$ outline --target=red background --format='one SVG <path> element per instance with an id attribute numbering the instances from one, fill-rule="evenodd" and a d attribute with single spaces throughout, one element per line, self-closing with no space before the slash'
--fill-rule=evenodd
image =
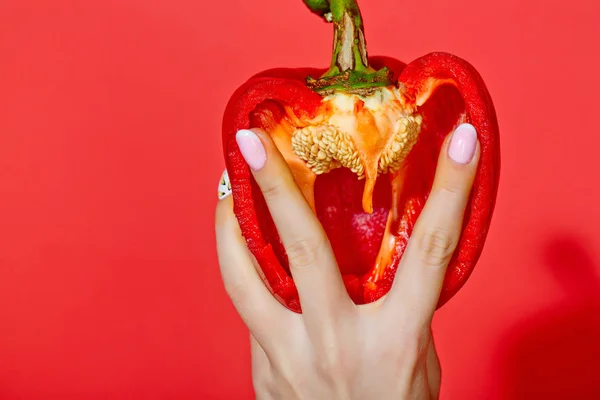
<path id="1" fill-rule="evenodd" d="M 248 399 L 252 397 L 247 334 L 222 289 L 214 250 L 213 219 L 217 182 L 223 167 L 220 143 L 220 119 L 229 94 L 251 74 L 275 66 L 327 66 L 332 28 L 310 14 L 301 1 L 231 0 L 224 2 L 200 0 L 3 0 L 0 5 L 0 399 Z M 484 256 L 466 287 L 436 316 L 435 330 L 444 372 L 443 399 L 600 398 L 596 374 L 600 349 L 600 283 L 598 159 L 597 93 L 600 88 L 597 17 L 600 6 L 592 0 L 532 0 L 528 1 L 428 0 L 414 1 L 362 0 L 370 53 L 389 55 L 408 61 L 433 50 L 450 51 L 472 62 L 483 75 L 495 101 L 501 126 L 503 165 L 497 210 Z"/>

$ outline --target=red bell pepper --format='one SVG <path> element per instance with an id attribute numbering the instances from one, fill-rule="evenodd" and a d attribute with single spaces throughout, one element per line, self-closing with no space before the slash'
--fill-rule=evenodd
<path id="1" fill-rule="evenodd" d="M 482 78 L 469 63 L 453 55 L 439 52 L 426 55 L 408 64 L 386 57 L 368 57 L 361 14 L 355 0 L 303 0 L 311 10 L 334 24 L 334 50 L 331 65 L 327 71 L 311 69 L 272 69 L 254 76 L 234 93 L 225 111 L 223 127 L 223 142 L 226 167 L 230 178 L 235 213 L 248 247 L 258 262 L 264 282 L 279 301 L 293 311 L 301 312 L 297 291 L 290 273 L 287 256 L 264 200 L 237 146 L 235 135 L 239 129 L 260 128 L 270 134 L 292 170 L 296 181 L 322 224 L 330 240 L 349 294 L 357 305 L 372 302 L 388 293 L 409 237 L 431 189 L 438 157 L 444 138 L 461 123 L 471 123 L 477 129 L 481 148 L 480 162 L 465 217 L 461 238 L 449 265 L 438 306 L 445 304 L 465 283 L 480 257 L 490 224 L 497 194 L 500 166 L 499 131 L 493 103 Z"/>

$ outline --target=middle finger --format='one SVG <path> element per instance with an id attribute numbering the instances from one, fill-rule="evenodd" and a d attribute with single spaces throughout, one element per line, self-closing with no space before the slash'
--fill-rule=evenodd
<path id="1" fill-rule="evenodd" d="M 431 193 L 414 229 L 401 262 L 398 275 L 395 280 L 386 303 L 387 308 L 402 307 L 411 311 L 411 321 L 418 326 L 428 326 L 436 308 L 448 264 L 455 250 L 460 237 L 464 214 L 476 173 L 479 156 L 479 148 L 475 128 L 468 124 L 463 124 L 452 134 L 448 136 L 442 148 Z"/>

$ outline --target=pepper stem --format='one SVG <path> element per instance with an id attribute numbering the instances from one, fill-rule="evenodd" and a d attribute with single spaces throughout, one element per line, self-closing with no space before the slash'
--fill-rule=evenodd
<path id="1" fill-rule="evenodd" d="M 393 84 L 391 71 L 386 67 L 378 71 L 369 66 L 369 62 L 362 17 L 356 0 L 304 0 L 305 4 L 314 12 L 324 17 L 328 22 L 332 22 L 334 27 L 333 55 L 329 70 L 317 79 L 307 77 L 307 83 L 310 88 L 325 95 L 338 91 L 361 94 L 371 93 L 379 87 Z"/>

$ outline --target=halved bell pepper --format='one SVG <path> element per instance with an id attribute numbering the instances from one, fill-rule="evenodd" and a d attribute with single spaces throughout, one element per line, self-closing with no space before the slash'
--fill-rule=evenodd
<path id="1" fill-rule="evenodd" d="M 231 184 L 235 213 L 248 247 L 258 262 L 265 283 L 280 302 L 293 311 L 301 312 L 298 295 L 289 267 L 287 256 L 262 195 L 236 143 L 235 136 L 239 129 L 261 128 L 270 135 L 290 167 L 297 183 L 322 224 L 330 240 L 349 295 L 357 305 L 372 302 L 388 293 L 414 225 L 429 195 L 441 146 L 445 137 L 461 123 L 470 123 L 476 127 L 481 149 L 480 163 L 465 216 L 461 238 L 449 264 L 438 307 L 446 303 L 467 281 L 481 254 L 488 232 L 497 196 L 500 166 L 499 129 L 492 100 L 480 75 L 469 63 L 453 55 L 439 52 L 428 54 L 407 64 L 388 57 L 368 57 L 361 14 L 355 0 L 303 0 L 309 8 L 334 26 L 333 56 L 329 70 L 307 69 L 272 69 L 255 75 L 234 93 L 226 108 L 222 130 L 225 161 Z"/>

